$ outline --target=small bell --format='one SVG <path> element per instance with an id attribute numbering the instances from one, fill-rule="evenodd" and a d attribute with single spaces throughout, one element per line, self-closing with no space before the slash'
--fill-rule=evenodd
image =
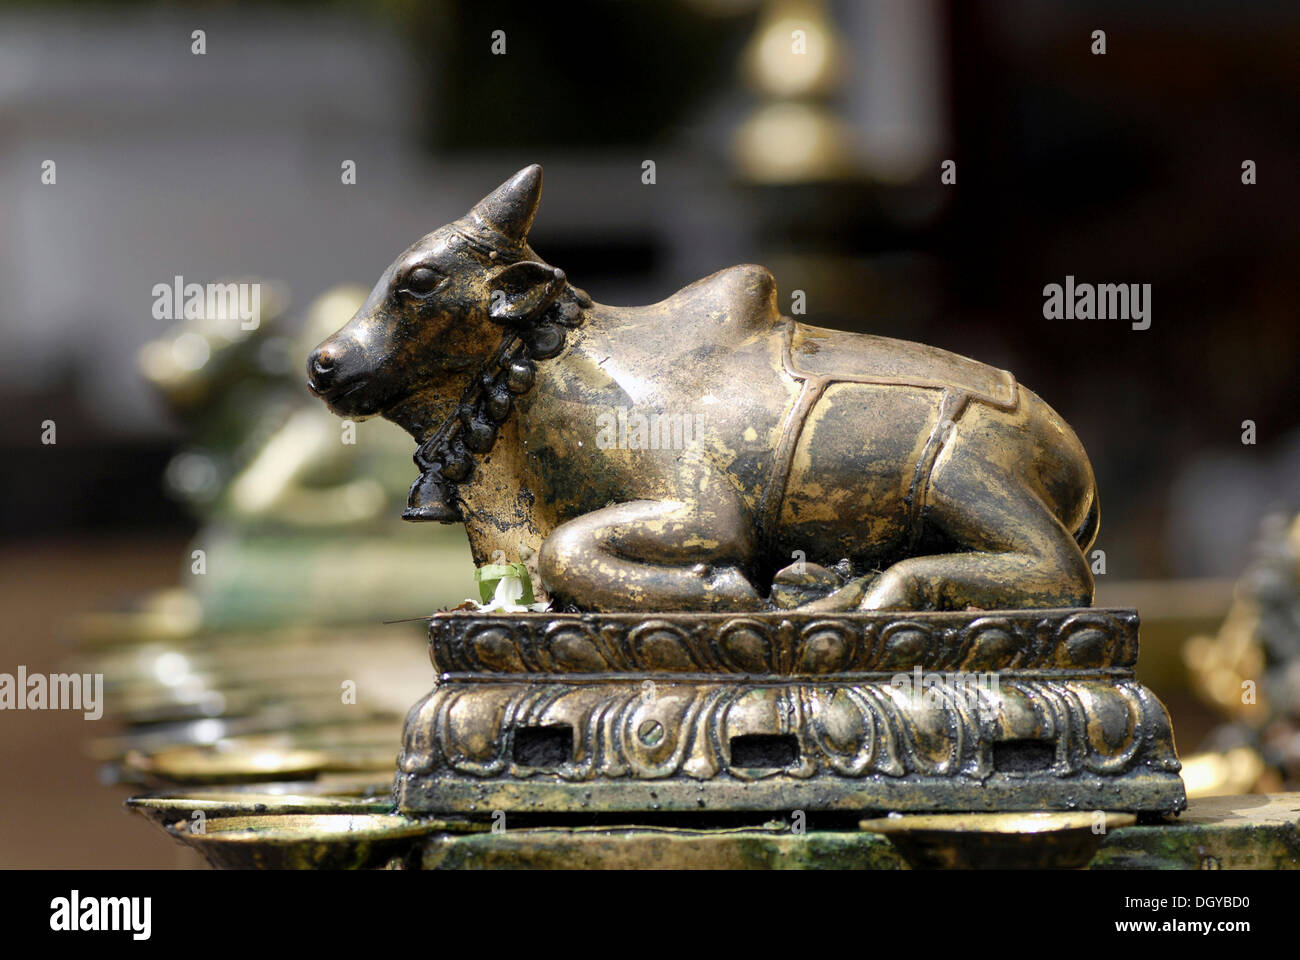
<path id="1" fill-rule="evenodd" d="M 424 471 L 412 485 L 408 497 L 408 504 L 402 515 L 403 520 L 415 522 L 437 522 L 446 523 L 463 522 L 463 517 L 455 501 L 455 487 L 442 478 L 436 463 Z"/>

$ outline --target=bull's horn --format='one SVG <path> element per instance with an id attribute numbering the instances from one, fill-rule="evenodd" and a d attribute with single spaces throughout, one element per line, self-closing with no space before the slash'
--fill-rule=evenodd
<path id="1" fill-rule="evenodd" d="M 524 168 L 475 205 L 469 213 L 472 217 L 515 243 L 523 243 L 531 227 L 540 202 L 542 179 L 542 167 L 536 163 Z"/>

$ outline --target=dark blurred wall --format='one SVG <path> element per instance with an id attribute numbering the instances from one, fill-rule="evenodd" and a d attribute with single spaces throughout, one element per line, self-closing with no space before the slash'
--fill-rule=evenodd
<path id="1" fill-rule="evenodd" d="M 1026 384 L 1044 394 L 1076 427 L 1092 455 L 1104 496 L 1102 538 L 1121 573 L 1133 575 L 1236 573 L 1261 512 L 1275 499 L 1300 507 L 1300 417 L 1294 370 L 1300 350 L 1298 247 L 1300 128 L 1294 121 L 1300 100 L 1300 9 L 1292 4 L 1232 3 L 1046 4 L 988 2 L 951 4 L 956 134 L 963 179 L 942 237 L 958 348 L 978 354 L 981 342 L 995 341 Z M 1046 322 L 1042 318 L 1042 287 L 1069 274 L 1081 281 L 1151 283 L 1153 305 L 1151 329 L 1136 332 L 1121 321 Z M 1099 27 L 1107 31 L 1107 55 L 1092 56 L 1088 36 Z M 1241 444 L 1242 420 L 1257 423 L 1257 445 Z M 1242 162 L 1257 163 L 1258 184 L 1242 184 Z"/>

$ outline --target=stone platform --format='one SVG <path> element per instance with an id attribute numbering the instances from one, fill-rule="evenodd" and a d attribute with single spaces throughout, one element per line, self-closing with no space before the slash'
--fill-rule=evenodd
<path id="1" fill-rule="evenodd" d="M 430 833 L 412 861 L 422 869 L 664 869 L 896 870 L 912 868 L 896 846 L 885 837 L 853 828 L 792 832 L 789 823 L 774 822 L 746 829 L 696 829 L 629 825 L 624 827 L 538 827 L 466 834 Z M 1177 819 L 1110 830 L 1100 840 L 1088 870 L 1300 870 L 1300 793 L 1195 798 Z M 1046 854 L 1027 842 L 1021 869 L 1040 869 L 1054 866 Z"/>
<path id="2" fill-rule="evenodd" d="M 1167 712 L 1132 675 L 1138 652 L 1138 616 L 1132 609 L 1042 609 L 969 613 L 741 614 L 439 614 L 430 625 L 430 650 L 438 685 L 408 714 L 395 789 L 399 809 L 407 815 L 669 811 L 686 812 L 1096 810 L 1173 814 L 1186 804 Z"/>

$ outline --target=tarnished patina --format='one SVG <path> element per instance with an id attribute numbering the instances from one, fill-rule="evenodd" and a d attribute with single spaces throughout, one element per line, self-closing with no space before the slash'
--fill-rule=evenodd
<path id="1" fill-rule="evenodd" d="M 311 387 L 341 416 L 387 416 L 417 439 L 420 476 L 411 492 L 408 519 L 465 522 L 476 564 L 497 556 L 529 563 L 554 601 L 586 610 L 757 610 L 794 604 L 824 611 L 1088 606 L 1094 589 L 1083 553 L 1098 531 L 1098 502 L 1092 470 L 1078 438 L 1054 411 L 1007 372 L 925 345 L 813 327 L 780 315 L 775 280 L 762 266 L 742 265 L 718 272 L 649 307 L 597 305 L 526 242 L 541 196 L 541 168 L 521 170 L 462 218 L 420 239 L 393 261 L 352 321 L 314 350 L 307 365 Z"/>
<path id="2" fill-rule="evenodd" d="M 430 625 L 436 688 L 407 714 L 395 791 L 404 814 L 716 813 L 1103 809 L 1173 813 L 1186 804 L 1167 713 L 1134 676 L 1138 620 L 1132 611 L 1092 611 L 1093 580 L 1083 553 L 1098 533 L 1098 502 L 1092 470 L 1078 438 L 1055 412 L 1008 373 L 930 346 L 809 326 L 781 314 L 773 276 L 753 264 L 722 270 L 649 307 L 599 305 L 527 243 L 541 195 L 541 168 L 526 167 L 459 219 L 414 243 L 386 271 L 354 318 L 308 358 L 310 386 L 340 416 L 385 416 L 418 441 L 407 519 L 465 523 L 476 564 L 525 564 L 550 610 L 538 613 L 439 612 Z"/>
<path id="3" fill-rule="evenodd" d="M 397 799 L 403 811 L 631 811 L 956 810 L 1118 809 L 1173 813 L 1185 805 L 1169 719 L 1158 699 L 1132 676 L 1137 653 L 1137 616 L 1131 611 L 1024 610 L 977 617 L 962 613 L 740 614 L 439 614 L 431 624 L 431 652 L 440 682 L 407 716 L 397 782 Z"/>

